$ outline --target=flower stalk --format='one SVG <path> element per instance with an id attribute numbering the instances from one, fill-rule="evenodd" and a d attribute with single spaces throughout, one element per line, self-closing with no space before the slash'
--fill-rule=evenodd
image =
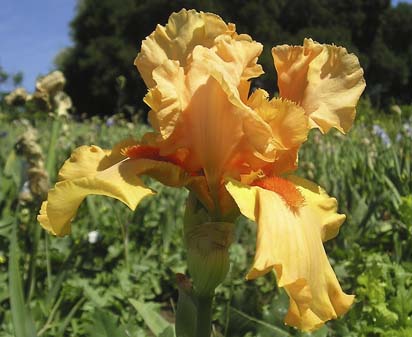
<path id="1" fill-rule="evenodd" d="M 210 337 L 212 329 L 211 330 L 212 324 L 211 326 L 212 318 L 212 313 L 213 295 L 207 296 L 198 297 L 197 301 L 197 305 L 198 311 L 197 320 L 196 337 Z"/>
<path id="2" fill-rule="evenodd" d="M 192 337 L 195 330 L 195 337 L 210 337 L 212 323 L 212 307 L 215 290 L 218 285 L 223 281 L 227 274 L 230 266 L 229 255 L 229 248 L 233 240 L 234 224 L 227 222 L 214 222 L 210 221 L 211 215 L 194 195 L 190 194 L 187 202 L 184 220 L 184 228 L 185 242 L 187 250 L 188 270 L 193 282 L 193 286 L 189 283 L 187 278 L 183 276 L 178 277 L 179 294 L 178 311 L 176 326 L 177 337 L 183 337 L 190 336 L 190 331 L 179 328 L 187 324 L 186 322 L 195 320 L 195 324 L 192 328 Z M 193 315 L 193 310 L 186 310 L 191 306 L 195 309 L 195 315 Z M 182 313 L 185 307 L 186 309 L 185 313 Z M 189 324 L 192 326 L 193 322 Z"/>

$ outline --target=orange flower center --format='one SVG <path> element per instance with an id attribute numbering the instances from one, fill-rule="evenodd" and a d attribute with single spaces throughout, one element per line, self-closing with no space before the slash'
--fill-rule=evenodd
<path id="1" fill-rule="evenodd" d="M 270 177 L 266 177 L 259 179 L 255 180 L 251 185 L 260 187 L 264 189 L 272 191 L 278 194 L 285 202 L 289 206 L 291 210 L 296 211 L 303 206 L 305 199 L 301 193 L 293 183 L 285 179 L 275 176 Z"/>

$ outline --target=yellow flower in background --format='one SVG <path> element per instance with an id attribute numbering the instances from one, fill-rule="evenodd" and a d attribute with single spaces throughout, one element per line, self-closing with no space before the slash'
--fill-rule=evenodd
<path id="1" fill-rule="evenodd" d="M 280 97 L 269 99 L 268 93 L 261 88 L 250 94 L 250 80 L 261 75 L 263 71 L 257 61 L 263 46 L 247 35 L 236 33 L 234 24 L 227 24 L 217 15 L 187 10 L 172 14 L 166 26 L 158 25 L 155 31 L 144 41 L 135 63 L 149 90 L 144 100 L 151 109 L 149 119 L 155 131 L 145 135 L 140 143 L 129 139 L 116 145 L 111 151 L 94 146 L 84 146 L 76 149 L 59 172 L 59 181 L 49 193 L 47 201 L 43 203 L 38 219 L 44 228 L 58 236 L 70 234 L 70 223 L 82 201 L 89 194 L 105 195 L 118 199 L 134 210 L 142 198 L 154 193 L 141 182 L 139 175 L 149 175 L 170 186 L 186 187 L 195 195 L 210 213 L 213 221 L 224 221 L 239 211 L 257 224 L 256 255 L 246 279 L 253 279 L 271 271 L 275 271 L 279 287 L 284 287 L 290 298 L 290 304 L 285 323 L 306 330 L 312 330 L 346 312 L 354 300 L 343 292 L 329 263 L 322 243 L 336 236 L 345 216 L 337 213 L 337 201 L 315 184 L 289 174 L 297 167 L 297 153 L 311 128 L 318 128 L 324 133 L 333 128 L 345 133 L 351 126 L 355 116 L 355 106 L 365 86 L 362 70 L 356 57 L 340 47 L 319 44 L 309 39 L 305 40 L 303 46 L 279 46 L 272 49 L 278 80 Z"/>

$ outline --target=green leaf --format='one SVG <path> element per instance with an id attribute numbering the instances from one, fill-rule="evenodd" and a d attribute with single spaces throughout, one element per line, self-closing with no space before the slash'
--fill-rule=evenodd
<path id="1" fill-rule="evenodd" d="M 113 315 L 100 309 L 96 309 L 96 310 L 93 316 L 93 322 L 88 326 L 86 330 L 87 332 L 87 336 L 94 337 L 128 337 L 126 333 L 122 328 L 118 327 L 117 320 Z"/>
<path id="2" fill-rule="evenodd" d="M 157 336 L 159 337 L 176 337 L 175 332 L 175 328 L 174 330 L 173 326 L 170 326 L 166 328 L 162 333 Z"/>
<path id="3" fill-rule="evenodd" d="M 76 313 L 78 309 L 82 306 L 85 301 L 85 298 L 81 298 L 72 308 L 61 324 L 60 324 L 58 332 L 55 336 L 56 337 L 63 337 L 64 335 L 64 333 L 67 327 L 70 323 L 73 317 Z"/>
<path id="4" fill-rule="evenodd" d="M 11 236 L 9 260 L 9 284 L 10 300 L 12 319 L 14 329 L 15 337 L 36 337 L 36 331 L 34 323 L 31 316 L 29 306 L 25 304 L 22 287 L 22 282 L 19 267 L 19 248 L 17 242 L 17 220 L 14 224 Z"/>
<path id="5" fill-rule="evenodd" d="M 196 332 L 197 312 L 197 307 L 194 299 L 191 285 L 185 276 L 177 278 L 179 295 L 178 300 L 176 314 L 176 334 L 180 337 L 190 337 L 194 336 Z"/>
<path id="6" fill-rule="evenodd" d="M 163 337 L 170 336 L 166 334 L 168 329 L 172 328 L 172 331 L 174 331 L 173 325 L 168 322 L 158 313 L 156 309 L 156 305 L 150 302 L 141 302 L 136 300 L 130 299 L 129 301 L 137 311 L 151 331 L 156 337 Z"/>
<path id="7" fill-rule="evenodd" d="M 291 335 L 286 331 L 273 325 L 256 318 L 249 315 L 231 306 L 231 310 L 235 313 L 240 316 L 245 320 L 249 321 L 258 326 L 261 328 L 264 328 L 274 336 L 279 337 L 290 337 Z"/>

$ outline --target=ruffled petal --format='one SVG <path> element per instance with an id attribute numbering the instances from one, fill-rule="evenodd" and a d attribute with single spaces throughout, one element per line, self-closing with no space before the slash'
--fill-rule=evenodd
<path id="1" fill-rule="evenodd" d="M 232 181 L 225 185 L 244 215 L 257 223 L 257 247 L 253 266 L 247 276 L 248 279 L 253 279 L 272 270 L 276 272 L 279 287 L 284 287 L 290 298 L 290 307 L 284 322 L 303 330 L 313 330 L 323 325 L 325 321 L 335 318 L 348 310 L 353 301 L 353 296 L 344 294 L 330 265 L 322 244 L 322 239 L 327 239 L 335 235 L 345 217 L 336 213 L 336 200 L 327 196 L 323 190 L 313 184 L 302 179 L 294 178 L 282 182 L 279 177 L 278 185 L 275 192 L 259 187 L 251 187 Z M 303 205 L 296 208 L 289 204 L 300 201 L 299 193 L 304 200 Z"/>
<path id="2" fill-rule="evenodd" d="M 136 172 L 139 165 L 138 161 L 125 160 L 93 175 L 63 181 L 56 183 L 55 187 L 49 191 L 47 201 L 43 203 L 38 220 L 45 229 L 50 231 L 54 235 L 62 236 L 70 234 L 71 229 L 70 222 L 77 212 L 78 207 L 87 195 L 105 195 L 120 200 L 130 208 L 134 210 L 142 198 L 153 193 L 149 188 L 145 187 L 142 181 L 137 177 Z"/>
<path id="3" fill-rule="evenodd" d="M 176 61 L 167 60 L 153 71 L 153 78 L 156 84 L 147 94 L 143 101 L 152 109 L 149 113 L 149 121 L 155 130 L 160 133 L 162 139 L 168 139 L 174 131 L 177 123 L 183 111 L 187 106 L 190 99 L 190 91 L 187 86 L 184 70 Z"/>
<path id="4" fill-rule="evenodd" d="M 252 48 L 241 56 L 241 49 L 253 43 L 245 38 L 238 41 L 222 39 L 219 46 L 220 57 L 214 50 L 198 46 L 193 50 L 190 64 L 185 71 L 175 61 L 167 61 L 153 71 L 153 76 L 156 81 L 157 85 L 150 90 L 144 101 L 153 109 L 150 114 L 152 123 L 159 132 L 158 146 L 162 149 L 162 153 L 168 154 L 176 151 L 180 148 L 188 148 L 194 166 L 203 169 L 209 182 L 214 185 L 219 185 L 222 173 L 242 141 L 247 138 L 249 145 L 249 152 L 268 153 L 271 145 L 269 141 L 272 137 L 272 132 L 268 124 L 256 113 L 242 101 L 238 87 L 243 80 L 252 74 L 260 47 Z M 234 49 L 229 53 L 231 44 Z"/>
<path id="5" fill-rule="evenodd" d="M 192 170 L 204 170 L 209 182 L 218 186 L 223 171 L 228 165 L 235 152 L 243 151 L 245 159 L 255 156 L 267 160 L 273 160 L 272 131 L 268 124 L 246 104 L 250 85 L 249 79 L 263 74 L 261 66 L 257 64 L 258 57 L 262 51 L 262 45 L 254 41 L 246 34 L 237 35 L 232 24 L 208 29 L 209 33 L 205 35 L 202 29 L 215 21 L 218 17 L 192 11 L 183 11 L 173 15 L 168 24 L 176 28 L 170 29 L 176 38 L 182 39 L 183 49 L 178 52 L 166 52 L 161 62 L 156 62 L 150 71 L 153 82 L 149 86 L 149 91 L 144 100 L 150 106 L 149 119 L 153 127 L 158 133 L 156 144 L 165 156 L 180 149 L 186 149 L 192 165 Z M 148 54 L 147 46 L 161 36 L 160 32 L 166 30 L 159 28 L 146 40 L 137 59 L 139 65 Z M 173 44 L 171 39 L 164 39 L 169 41 L 165 50 Z"/>
<path id="6" fill-rule="evenodd" d="M 332 45 L 323 45 L 306 38 L 303 46 L 291 46 L 285 45 L 274 47 L 272 53 L 278 76 L 278 84 L 281 97 L 288 99 L 302 106 L 310 118 L 312 127 L 319 128 L 323 133 L 327 132 L 333 127 L 342 132 L 347 132 L 352 125 L 356 112 L 355 108 L 359 98 L 365 87 L 365 82 L 363 76 L 363 71 L 356 56 L 348 53 L 346 49 Z"/>
<path id="7" fill-rule="evenodd" d="M 268 99 L 269 95 L 264 89 L 258 89 L 253 92 L 249 99 L 247 104 L 262 117 L 265 122 L 269 124 L 272 129 L 276 150 L 287 150 L 299 146 L 306 141 L 309 129 L 308 126 L 308 119 L 303 108 L 290 101 L 278 98 Z"/>
<path id="8" fill-rule="evenodd" d="M 134 62 L 147 86 L 150 88 L 156 84 L 152 77 L 153 70 L 167 60 L 176 60 L 180 66 L 185 66 L 188 57 L 196 45 L 201 45 L 209 48 L 213 46 L 215 38 L 224 33 L 231 34 L 234 28 L 233 25 L 228 25 L 217 15 L 210 13 L 197 12 L 194 10 L 183 9 L 177 13 L 173 13 L 170 17 L 166 26 L 158 25 L 155 31 L 143 41 L 141 51 L 137 56 Z"/>
<path id="9" fill-rule="evenodd" d="M 74 151 L 71 157 L 63 166 L 59 175 L 61 180 L 49 191 L 47 201 L 42 204 L 38 220 L 45 229 L 55 235 L 62 236 L 69 234 L 71 229 L 70 222 L 74 217 L 81 203 L 87 195 L 105 195 L 120 200 L 133 210 L 144 197 L 154 193 L 144 185 L 139 176 L 148 175 L 169 186 L 180 187 L 189 184 L 193 178 L 180 167 L 170 163 L 142 158 L 135 159 L 129 158 L 118 161 L 119 159 L 126 158 L 121 152 L 119 146 L 115 146 L 113 151 L 103 150 L 96 146 L 82 146 Z M 132 145 L 132 141 L 127 141 L 120 143 Z"/>

